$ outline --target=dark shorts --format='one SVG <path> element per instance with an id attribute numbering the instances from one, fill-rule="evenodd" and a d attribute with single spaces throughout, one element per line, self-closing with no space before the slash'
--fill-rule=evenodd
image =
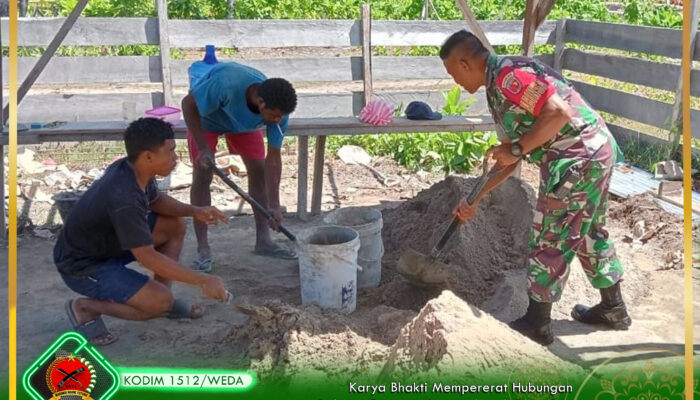
<path id="1" fill-rule="evenodd" d="M 60 274 L 69 288 L 78 293 L 87 297 L 100 300 L 107 300 L 119 303 L 125 303 L 139 291 L 150 280 L 149 276 L 126 267 L 130 263 L 136 260 L 131 251 L 126 251 L 121 256 L 110 259 L 101 264 L 95 272 L 85 277 L 74 277 L 63 274 Z M 158 218 L 156 213 L 149 213 L 148 218 L 148 223 L 152 233 Z"/>

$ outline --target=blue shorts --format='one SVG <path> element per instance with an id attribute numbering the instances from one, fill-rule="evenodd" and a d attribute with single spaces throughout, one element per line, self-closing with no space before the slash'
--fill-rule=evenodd
<path id="1" fill-rule="evenodd" d="M 110 259 L 101 264 L 95 272 L 85 277 L 74 277 L 63 274 L 60 274 L 67 286 L 74 291 L 89 298 L 101 300 L 107 300 L 119 303 L 125 303 L 139 291 L 149 281 L 150 277 L 146 275 L 126 267 L 130 263 L 136 260 L 131 251 L 126 251 L 121 256 Z M 157 220 L 157 214 L 153 213 L 148 213 L 148 223 L 152 233 Z"/>

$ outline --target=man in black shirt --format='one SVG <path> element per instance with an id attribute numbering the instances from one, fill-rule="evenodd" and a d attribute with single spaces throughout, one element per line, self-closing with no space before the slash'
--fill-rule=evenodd
<path id="1" fill-rule="evenodd" d="M 75 330 L 86 336 L 93 344 L 104 345 L 114 342 L 117 338 L 107 330 L 101 318 L 102 314 L 129 320 L 146 320 L 165 315 L 174 318 L 199 318 L 203 312 L 200 308 L 172 298 L 169 282 L 174 281 L 197 285 L 208 298 L 226 300 L 227 290 L 221 277 L 194 272 L 178 263 L 185 235 L 185 216 L 207 224 L 227 221 L 226 216 L 215 207 L 196 207 L 182 203 L 165 194 L 158 192 L 154 176 L 167 176 L 176 165 L 174 133 L 170 125 L 158 119 L 148 118 L 131 122 L 124 135 L 127 157 L 113 163 L 79 200 L 65 222 L 54 249 L 54 260 L 64 281 L 72 290 L 85 296 L 66 302 L 66 311 Z M 135 260 L 154 273 L 152 278 L 125 266 Z"/>

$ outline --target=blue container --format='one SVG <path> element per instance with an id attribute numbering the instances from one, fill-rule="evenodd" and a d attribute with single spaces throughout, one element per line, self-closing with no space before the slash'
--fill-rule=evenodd
<path id="1" fill-rule="evenodd" d="M 205 56 L 203 60 L 197 61 L 192 64 L 188 69 L 188 72 L 190 88 L 191 90 L 218 62 L 215 53 L 215 47 L 212 45 L 206 45 L 205 50 Z"/>

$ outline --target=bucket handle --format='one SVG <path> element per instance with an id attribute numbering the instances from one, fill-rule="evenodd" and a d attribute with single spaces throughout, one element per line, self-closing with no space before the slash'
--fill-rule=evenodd
<path id="1" fill-rule="evenodd" d="M 360 266 L 358 261 L 357 262 L 356 260 L 356 264 L 357 270 L 362 271 L 363 271 L 363 268 Z M 345 261 L 346 260 L 342 259 L 339 257 L 336 255 L 334 255 L 332 256 L 338 259 L 340 259 L 343 261 Z M 361 258 L 358 255 L 358 260 Z"/>

